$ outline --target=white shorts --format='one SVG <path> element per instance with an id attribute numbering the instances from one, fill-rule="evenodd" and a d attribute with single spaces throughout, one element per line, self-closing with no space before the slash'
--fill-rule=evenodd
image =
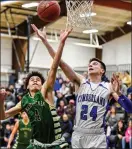
<path id="1" fill-rule="evenodd" d="M 107 147 L 106 141 L 106 137 L 105 133 L 101 132 L 103 133 L 97 133 L 96 134 L 95 129 L 93 133 L 89 132 L 91 133 L 87 132 L 89 133 L 80 132 L 75 130 L 72 135 L 72 139 L 71 144 L 72 142 L 72 148 L 89 148 L 87 149 L 91 148 L 94 149 L 94 148 L 98 149 L 96 148 L 106 149 Z"/>

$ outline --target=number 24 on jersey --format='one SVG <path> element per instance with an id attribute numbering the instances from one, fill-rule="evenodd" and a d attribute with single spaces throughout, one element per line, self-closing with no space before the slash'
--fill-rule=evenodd
<path id="1" fill-rule="evenodd" d="M 81 110 L 82 110 L 80 116 L 82 120 L 87 120 L 88 114 L 87 116 L 88 110 L 88 105 L 82 105 Z M 98 107 L 97 106 L 93 106 L 93 107 L 90 112 L 90 117 L 92 117 L 92 120 L 95 121 L 97 117 L 97 109 Z"/>

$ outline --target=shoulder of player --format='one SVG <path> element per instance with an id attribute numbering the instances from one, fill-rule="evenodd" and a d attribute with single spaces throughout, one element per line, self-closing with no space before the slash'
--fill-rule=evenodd
<path id="1" fill-rule="evenodd" d="M 108 89 L 110 93 L 110 95 L 113 91 L 112 85 L 111 82 L 105 82 L 105 84 L 106 84 Z"/>
<path id="2" fill-rule="evenodd" d="M 103 82 L 100 83 L 101 86 L 109 90 L 111 89 L 111 83 L 103 81 Z"/>

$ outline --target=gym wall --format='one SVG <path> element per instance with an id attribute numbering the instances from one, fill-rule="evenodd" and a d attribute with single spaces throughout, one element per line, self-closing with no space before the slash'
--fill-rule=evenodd
<path id="1" fill-rule="evenodd" d="M 102 59 L 106 65 L 116 65 L 127 64 L 131 64 L 131 33 L 127 34 L 119 38 L 116 38 L 116 39 L 109 42 L 103 45 L 103 56 L 102 54 L 103 59 Z"/>
<path id="2" fill-rule="evenodd" d="M 78 46 L 73 44 L 73 42 L 81 42 L 86 43 L 86 41 L 82 41 L 77 39 L 68 39 L 65 44 L 64 50 L 62 58 L 72 67 L 80 67 L 87 66 L 90 58 L 95 57 L 95 49 L 93 48 Z M 52 60 L 47 51 L 47 50 L 41 41 L 40 40 L 36 49 L 36 51 L 33 57 L 31 62 L 30 67 L 48 68 L 50 68 Z M 35 46 L 38 41 L 36 41 L 32 39 L 30 39 L 30 60 L 34 51 L 35 47 Z M 57 50 L 58 44 L 59 43 L 50 43 L 55 50 Z"/>
<path id="3" fill-rule="evenodd" d="M 2 70 L 0 71 L 4 70 L 2 71 L 7 70 L 11 69 L 12 65 L 12 39 L 10 38 L 1 37 L 1 68 Z"/>

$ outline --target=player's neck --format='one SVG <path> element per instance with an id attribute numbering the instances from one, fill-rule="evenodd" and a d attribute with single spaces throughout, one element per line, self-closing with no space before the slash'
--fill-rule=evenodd
<path id="1" fill-rule="evenodd" d="M 89 76 L 90 82 L 96 83 L 100 83 L 101 81 L 101 77 L 98 75 L 91 75 Z"/>
<path id="2" fill-rule="evenodd" d="M 33 99 L 35 95 L 35 92 L 31 92 L 30 90 L 29 94 Z"/>
<path id="3" fill-rule="evenodd" d="M 24 124 L 28 124 L 29 123 L 29 119 L 23 119 Z"/>

